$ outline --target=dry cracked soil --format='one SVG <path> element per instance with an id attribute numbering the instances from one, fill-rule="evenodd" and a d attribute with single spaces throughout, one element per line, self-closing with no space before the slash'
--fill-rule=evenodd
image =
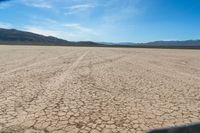
<path id="1" fill-rule="evenodd" d="M 2 45 L 0 48 L 0 132 L 4 133 L 98 133 L 144 133 L 150 129 L 173 126 L 190 123 L 200 120 L 200 51 L 196 50 L 155 49 L 113 48 L 66 47 L 44 46 L 10 46 Z"/>

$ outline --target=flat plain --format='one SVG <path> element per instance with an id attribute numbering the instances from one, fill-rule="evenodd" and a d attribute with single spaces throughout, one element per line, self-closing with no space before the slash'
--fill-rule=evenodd
<path id="1" fill-rule="evenodd" d="M 190 123 L 200 120 L 200 50 L 158 49 L 119 48 L 81 47 L 32 46 L 10 46 L 2 45 L 0 48 L 0 132 L 27 133 L 102 133 L 143 133 L 150 129 L 172 126 Z"/>

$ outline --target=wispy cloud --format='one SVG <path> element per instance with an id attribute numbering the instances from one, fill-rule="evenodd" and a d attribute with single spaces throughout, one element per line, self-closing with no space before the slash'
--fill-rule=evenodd
<path id="1" fill-rule="evenodd" d="M 74 34 L 69 32 L 67 32 L 66 31 L 59 29 L 54 29 L 42 27 L 34 26 L 28 25 L 30 26 L 26 26 L 23 28 L 26 32 L 27 31 L 38 34 L 48 36 L 52 36 L 68 40 L 75 40 L 73 39 L 78 37 Z"/>
<path id="2" fill-rule="evenodd" d="M 64 29 L 53 29 L 44 27 L 40 27 L 29 25 L 30 26 L 25 26 L 23 29 L 23 30 L 38 34 L 44 35 L 47 36 L 53 36 L 67 40 L 76 41 L 84 40 L 86 41 L 91 40 L 91 38 L 92 36 L 82 32 L 78 32 L 68 31 Z"/>
<path id="3" fill-rule="evenodd" d="M 127 19 L 132 18 L 141 12 L 141 9 L 138 9 L 138 5 L 141 0 L 128 0 L 121 2 L 119 1 L 121 0 L 109 0 L 111 1 L 107 1 L 103 6 L 104 8 L 105 15 L 102 15 L 102 20 L 106 22 L 105 23 L 113 24 L 113 23 L 126 21 Z M 120 5 L 118 4 L 121 3 Z"/>
<path id="4" fill-rule="evenodd" d="M 91 4 L 80 4 L 76 5 L 70 6 L 66 8 L 67 12 L 66 10 L 65 15 L 77 14 L 78 13 L 88 11 L 96 6 L 93 5 Z"/>
<path id="5" fill-rule="evenodd" d="M 28 25 L 30 26 L 27 26 L 23 27 L 24 30 L 35 33 L 40 34 L 47 36 L 58 36 L 59 34 L 58 35 L 57 31 L 44 28 L 35 26 Z"/>
<path id="6" fill-rule="evenodd" d="M 89 8 L 93 8 L 94 6 L 95 5 L 87 4 L 79 4 L 81 5 L 76 5 L 69 7 L 68 8 L 72 10 L 85 10 Z"/>
<path id="7" fill-rule="evenodd" d="M 11 3 L 0 3 L 0 9 L 5 9 L 11 6 Z"/>
<path id="8" fill-rule="evenodd" d="M 52 8 L 52 6 L 48 1 L 44 0 L 22 0 L 22 3 L 26 4 L 25 5 L 34 7 L 39 8 L 49 8 L 47 9 Z"/>
<path id="9" fill-rule="evenodd" d="M 30 24 L 26 25 L 23 26 L 23 30 L 31 32 L 48 36 L 55 36 L 63 39 L 76 41 L 85 40 L 94 40 L 93 38 L 97 37 L 99 34 L 98 35 L 96 31 L 91 28 L 90 28 L 79 23 L 67 23 L 54 20 L 47 18 L 34 18 Z M 43 22 L 39 24 L 38 25 L 38 21 Z"/>
<path id="10" fill-rule="evenodd" d="M 67 28 L 69 28 L 73 30 L 78 30 L 80 32 L 86 33 L 96 35 L 98 34 L 92 29 L 87 27 L 85 27 L 79 24 L 75 23 L 68 23 L 63 25 Z"/>
<path id="11" fill-rule="evenodd" d="M 3 22 L 0 22 L 0 28 L 4 28 L 9 29 L 13 27 L 11 24 Z"/>

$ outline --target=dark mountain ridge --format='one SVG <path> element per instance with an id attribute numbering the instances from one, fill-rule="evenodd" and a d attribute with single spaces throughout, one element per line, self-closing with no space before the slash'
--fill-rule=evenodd
<path id="1" fill-rule="evenodd" d="M 91 45 L 91 46 L 95 45 L 96 46 L 103 45 L 93 42 L 89 41 L 75 42 L 69 41 L 62 39 L 51 36 L 46 36 L 33 33 L 24 31 L 20 31 L 15 29 L 6 29 L 0 28 L 0 44 L 9 44 L 18 45 L 23 44 L 40 45 L 48 45 L 67 46 L 87 46 Z"/>
<path id="2" fill-rule="evenodd" d="M 77 42 L 69 41 L 62 39 L 57 38 L 52 36 L 46 36 L 33 33 L 24 31 L 20 31 L 15 29 L 6 29 L 0 28 L 0 44 L 17 45 L 46 45 L 65 46 L 91 46 L 110 47 L 126 47 L 145 48 L 185 48 L 200 49 L 200 40 L 196 40 L 176 41 L 159 41 L 144 43 L 136 43 L 128 42 L 116 43 L 100 42 L 100 43 L 89 41 L 83 41 Z"/>
<path id="3" fill-rule="evenodd" d="M 34 33 L 22 31 L 19 31 L 15 29 L 4 29 L 0 28 L 0 41 L 8 41 L 13 42 L 11 41 L 26 42 L 36 42 L 53 43 L 67 43 L 68 41 L 61 39 L 59 39 L 55 37 L 49 36 L 39 35 Z"/>

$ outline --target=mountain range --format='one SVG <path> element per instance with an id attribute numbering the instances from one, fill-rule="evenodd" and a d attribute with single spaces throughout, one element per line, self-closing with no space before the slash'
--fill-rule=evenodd
<path id="1" fill-rule="evenodd" d="M 83 41 L 77 42 L 69 41 L 51 36 L 46 36 L 33 33 L 29 32 L 21 31 L 14 29 L 6 29 L 0 28 L 0 44 L 19 45 L 47 45 L 66 46 L 92 46 L 111 47 L 126 47 L 153 48 L 196 48 L 200 49 L 200 40 L 196 40 L 176 41 L 157 41 L 145 43 L 137 43 L 127 42 L 117 43 L 101 42 Z"/>
<path id="2" fill-rule="evenodd" d="M 4 44 L 21 45 L 19 44 L 25 45 L 29 45 L 27 44 L 34 45 L 48 45 L 69 46 L 95 46 L 104 45 L 94 42 L 88 41 L 74 42 L 65 40 L 51 36 L 46 36 L 33 33 L 24 31 L 20 31 L 15 29 L 6 29 L 0 28 L 0 44 Z"/>

